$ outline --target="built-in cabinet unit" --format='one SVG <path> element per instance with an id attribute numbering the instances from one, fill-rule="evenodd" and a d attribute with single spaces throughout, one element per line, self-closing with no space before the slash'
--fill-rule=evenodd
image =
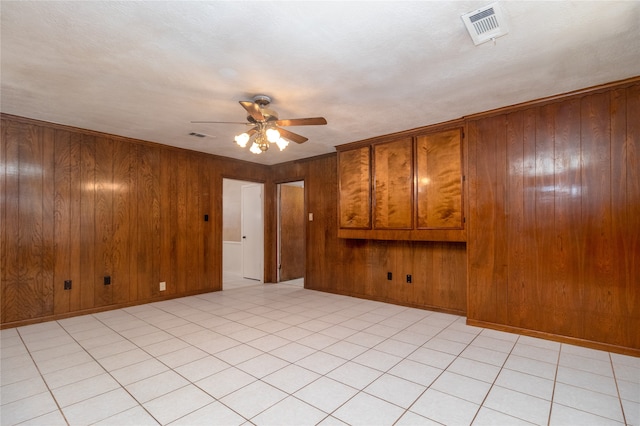
<path id="1" fill-rule="evenodd" d="M 464 183 L 463 162 L 463 129 L 460 123 L 446 127 L 440 126 L 338 146 L 339 202 L 339 238 L 395 240 L 438 241 L 464 242 L 466 238 L 464 223 L 463 187 Z"/>

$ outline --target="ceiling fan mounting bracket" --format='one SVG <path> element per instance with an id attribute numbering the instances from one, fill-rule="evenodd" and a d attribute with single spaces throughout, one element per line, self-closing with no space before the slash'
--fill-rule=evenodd
<path id="1" fill-rule="evenodd" d="M 255 95 L 252 100 L 262 108 L 271 103 L 271 99 L 269 96 L 263 95 Z"/>

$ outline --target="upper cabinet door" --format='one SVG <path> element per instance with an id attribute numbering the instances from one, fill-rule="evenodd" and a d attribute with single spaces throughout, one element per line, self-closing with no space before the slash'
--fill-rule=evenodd
<path id="1" fill-rule="evenodd" d="M 453 129 L 436 133 L 416 137 L 416 162 L 417 200 L 416 204 L 417 214 L 417 229 L 461 229 L 463 225 L 462 200 L 462 154 L 461 149 L 462 129 Z"/>
<path id="2" fill-rule="evenodd" d="M 374 145 L 374 172 L 375 180 L 374 229 L 413 229 L 413 145 L 411 137 L 403 139 Z"/>
<path id="3" fill-rule="evenodd" d="M 371 185 L 370 146 L 340 152 L 338 158 L 339 180 L 339 227 L 343 229 L 371 229 L 371 194 L 370 189 Z"/>

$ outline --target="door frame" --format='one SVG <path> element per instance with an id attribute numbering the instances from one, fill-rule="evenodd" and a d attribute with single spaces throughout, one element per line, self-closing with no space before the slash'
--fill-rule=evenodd
<path id="1" fill-rule="evenodd" d="M 265 282 L 265 274 L 267 262 L 266 259 L 266 248 L 265 244 L 266 236 L 266 213 L 265 208 L 267 204 L 266 201 L 266 186 L 265 181 L 257 180 L 252 180 L 241 177 L 229 175 L 222 175 L 219 182 L 220 194 L 220 215 L 221 219 L 218 225 L 219 239 L 219 250 L 220 255 L 219 260 L 220 270 L 219 274 L 221 287 L 221 290 L 224 290 L 224 242 L 222 237 L 224 226 L 224 216 L 222 212 L 224 208 L 224 203 L 223 184 L 224 180 L 232 180 L 240 182 L 247 185 L 252 185 L 257 184 L 262 186 L 262 226 L 263 244 L 262 251 L 263 263 L 261 284 Z"/>

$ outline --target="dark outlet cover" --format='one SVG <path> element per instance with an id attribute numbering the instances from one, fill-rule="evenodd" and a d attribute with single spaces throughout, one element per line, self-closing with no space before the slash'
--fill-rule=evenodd
<path id="1" fill-rule="evenodd" d="M 64 290 L 70 290 L 72 287 L 72 281 L 70 280 L 65 280 L 64 283 Z"/>
<path id="2" fill-rule="evenodd" d="M 210 215 L 206 214 L 204 216 L 204 221 L 207 222 L 209 221 L 209 216 Z"/>
<path id="3" fill-rule="evenodd" d="M 408 274 L 406 277 L 406 282 L 408 283 L 412 283 L 412 275 Z"/>
<path id="4" fill-rule="evenodd" d="M 387 275 L 387 280 L 392 280 L 392 272 L 388 272 Z"/>
<path id="5" fill-rule="evenodd" d="M 111 277 L 109 276 L 105 276 L 104 279 L 104 285 L 110 285 L 111 283 Z"/>

